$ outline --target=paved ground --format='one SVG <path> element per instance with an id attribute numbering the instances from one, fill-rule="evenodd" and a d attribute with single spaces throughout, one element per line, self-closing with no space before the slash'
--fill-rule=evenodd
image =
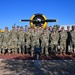
<path id="1" fill-rule="evenodd" d="M 28 60 L 10 60 L 0 59 L 0 75 L 75 75 L 74 72 L 75 74 L 75 60 L 40 60 L 42 61 L 38 60 L 40 61 Z M 36 66 L 38 65 L 38 67 Z M 38 64 L 37 63 L 38 61 Z"/>

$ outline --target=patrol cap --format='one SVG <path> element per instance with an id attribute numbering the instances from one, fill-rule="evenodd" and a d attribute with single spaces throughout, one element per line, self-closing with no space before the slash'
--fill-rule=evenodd
<path id="1" fill-rule="evenodd" d="M 72 25 L 72 28 L 75 28 L 75 25 Z"/>
<path id="2" fill-rule="evenodd" d="M 58 25 L 57 28 L 60 28 L 60 25 Z"/>
<path id="3" fill-rule="evenodd" d="M 70 26 L 67 26 L 67 28 L 70 28 Z"/>
<path id="4" fill-rule="evenodd" d="M 19 28 L 19 26 L 16 27 Z"/>
<path id="5" fill-rule="evenodd" d="M 14 24 L 12 27 L 13 28 L 15 28 Z"/>
<path id="6" fill-rule="evenodd" d="M 30 27 L 27 29 L 32 29 Z"/>
<path id="7" fill-rule="evenodd" d="M 28 27 L 28 25 L 25 25 L 25 27 Z"/>
<path id="8" fill-rule="evenodd" d="M 8 27 L 5 27 L 5 29 L 8 29 Z"/>
<path id="9" fill-rule="evenodd" d="M 23 29 L 23 26 L 20 26 L 21 29 Z"/>
<path id="10" fill-rule="evenodd" d="M 62 26 L 61 29 L 64 29 L 64 26 Z"/>
<path id="11" fill-rule="evenodd" d="M 54 29 L 56 29 L 55 25 L 53 28 Z"/>

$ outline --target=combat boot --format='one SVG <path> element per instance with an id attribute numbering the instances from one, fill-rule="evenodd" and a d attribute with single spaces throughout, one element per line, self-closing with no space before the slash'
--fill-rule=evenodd
<path id="1" fill-rule="evenodd" d="M 8 51 L 9 56 L 11 52 L 9 48 Z"/>
<path id="2" fill-rule="evenodd" d="M 26 48 L 26 54 L 28 54 L 28 48 Z"/>
<path id="3" fill-rule="evenodd" d="M 66 56 L 66 53 L 64 51 L 63 55 Z"/>
<path id="4" fill-rule="evenodd" d="M 6 54 L 5 53 L 5 49 L 2 50 L 2 55 Z"/>
<path id="5" fill-rule="evenodd" d="M 44 54 L 44 47 L 42 47 L 41 50 L 41 56 L 45 55 Z"/>
<path id="6" fill-rule="evenodd" d="M 22 54 L 25 55 L 24 51 Z"/>
<path id="7" fill-rule="evenodd" d="M 2 52 L 2 56 L 3 55 L 6 53 Z"/>
<path id="8" fill-rule="evenodd" d="M 1 51 L 0 54 L 1 56 Z"/>
<path id="9" fill-rule="evenodd" d="M 23 44 L 22 49 L 23 55 L 25 55 L 25 46 Z"/>
<path id="10" fill-rule="evenodd" d="M 74 49 L 74 54 L 75 52 L 75 47 Z"/>
<path id="11" fill-rule="evenodd" d="M 12 50 L 12 54 L 15 54 L 15 51 L 13 47 Z"/>
<path id="12" fill-rule="evenodd" d="M 48 58 L 48 50 L 46 50 L 45 53 Z"/>
<path id="13" fill-rule="evenodd" d="M 33 50 L 31 53 L 31 57 L 35 56 L 34 55 L 33 52 L 34 54 Z"/>
<path id="14" fill-rule="evenodd" d="M 1 48 L 0 50 L 0 56 L 1 54 Z"/>
<path id="15" fill-rule="evenodd" d="M 1 56 L 1 51 L 0 54 Z"/>
<path id="16" fill-rule="evenodd" d="M 18 54 L 17 49 L 16 47 L 14 52 L 16 53 L 14 54 Z"/>
<path id="17" fill-rule="evenodd" d="M 21 54 L 21 48 L 19 46 L 18 50 L 19 48 L 19 54 Z"/>

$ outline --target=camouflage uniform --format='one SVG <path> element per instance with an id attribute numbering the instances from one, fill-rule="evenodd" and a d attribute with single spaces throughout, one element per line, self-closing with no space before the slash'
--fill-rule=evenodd
<path id="1" fill-rule="evenodd" d="M 20 26 L 17 26 L 16 29 L 18 32 L 20 30 Z"/>
<path id="2" fill-rule="evenodd" d="M 46 31 L 48 34 L 49 35 L 52 33 L 50 32 L 48 27 L 47 26 Z"/>
<path id="3" fill-rule="evenodd" d="M 28 32 L 28 27 L 29 26 L 25 25 L 25 32 Z"/>
<path id="4" fill-rule="evenodd" d="M 19 32 L 18 31 L 19 43 L 19 48 L 18 46 L 19 50 L 19 53 L 23 52 L 24 55 L 25 51 L 25 32 L 22 26 L 21 25 Z M 21 51 L 21 49 L 22 49 L 22 50 Z"/>
<path id="5" fill-rule="evenodd" d="M 10 32 L 7 30 L 5 30 L 3 34 L 3 41 L 2 50 L 3 48 L 2 53 L 4 54 L 5 53 L 5 49 L 8 49 L 8 51 L 9 55 L 11 51 L 9 50 L 9 44 L 10 36 Z M 5 29 L 8 29 L 8 27 L 5 27 Z"/>
<path id="6" fill-rule="evenodd" d="M 67 35 L 68 35 L 66 43 L 66 49 L 68 53 L 70 50 L 70 46 L 71 38 L 70 27 L 71 26 L 67 26 Z"/>
<path id="7" fill-rule="evenodd" d="M 50 32 L 52 32 L 52 26 L 50 26 L 49 29 Z"/>
<path id="8" fill-rule="evenodd" d="M 0 53 L 1 55 L 2 46 L 3 36 L 1 32 L 0 33 Z"/>
<path id="9" fill-rule="evenodd" d="M 9 41 L 10 45 L 10 49 L 12 49 L 13 54 L 16 53 L 17 53 L 18 45 L 18 38 L 17 29 L 16 31 L 15 26 L 11 27 L 13 28 L 10 32 L 11 36 L 10 34 L 11 38 L 10 36 L 10 43 Z"/>
<path id="10" fill-rule="evenodd" d="M 40 28 L 37 28 L 38 33 L 40 36 L 43 32 L 44 28 L 38 27 Z"/>
<path id="11" fill-rule="evenodd" d="M 60 25 L 59 26 L 58 24 L 57 29 L 58 34 L 61 30 L 60 29 Z"/>
<path id="12" fill-rule="evenodd" d="M 50 44 L 51 48 L 51 51 L 56 52 L 57 52 L 58 42 L 59 38 L 59 34 L 60 33 L 56 32 L 56 27 L 54 27 L 50 36 L 50 42 L 51 40 Z"/>
<path id="13" fill-rule="evenodd" d="M 48 52 L 49 39 L 49 35 L 45 29 L 44 31 L 40 38 L 41 38 L 41 48 L 42 52 L 40 53 L 44 54 L 44 47 L 45 49 L 45 53 L 47 57 L 49 53 Z"/>
<path id="14" fill-rule="evenodd" d="M 62 51 L 65 55 L 66 51 L 66 43 L 67 37 L 67 33 L 64 29 L 64 27 L 60 28 L 62 29 L 60 33 L 59 32 L 60 40 L 60 51 L 62 54 Z"/>
<path id="15" fill-rule="evenodd" d="M 74 53 L 75 51 L 75 26 L 72 26 L 71 37 L 71 49 Z"/>
<path id="16" fill-rule="evenodd" d="M 34 34 L 34 29 L 31 28 L 30 32 L 32 33 L 30 34 Z"/>
<path id="17" fill-rule="evenodd" d="M 33 32 L 29 31 L 31 29 L 28 29 L 28 32 L 25 32 L 26 38 L 25 36 L 26 44 L 26 53 L 28 54 L 29 53 L 29 49 L 31 44 L 31 33 Z"/>
<path id="18" fill-rule="evenodd" d="M 31 56 L 33 56 L 34 50 L 36 46 L 39 47 L 39 36 L 36 28 L 34 31 L 34 34 L 31 35 L 31 44 L 32 42 L 31 47 Z"/>

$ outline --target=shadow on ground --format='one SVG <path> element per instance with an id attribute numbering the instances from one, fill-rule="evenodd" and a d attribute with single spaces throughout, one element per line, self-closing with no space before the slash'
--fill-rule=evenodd
<path id="1" fill-rule="evenodd" d="M 75 75 L 74 72 L 75 74 L 75 61 L 73 60 L 37 60 L 39 61 L 35 60 L 2 60 L 4 59 L 0 60 L 0 71 L 0 75 Z M 3 67 L 1 64 L 4 64 Z M 37 64 L 38 62 L 40 64 Z M 35 63 L 36 61 L 37 63 Z"/>

